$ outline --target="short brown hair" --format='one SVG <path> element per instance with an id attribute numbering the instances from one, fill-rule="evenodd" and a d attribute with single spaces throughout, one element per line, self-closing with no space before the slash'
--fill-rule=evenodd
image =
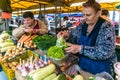
<path id="1" fill-rule="evenodd" d="M 102 9 L 102 15 L 106 15 L 107 16 L 109 12 L 107 9 Z"/>
<path id="2" fill-rule="evenodd" d="M 68 20 L 68 17 L 66 16 L 65 15 L 63 19 L 65 20 Z"/>
<path id="3" fill-rule="evenodd" d="M 23 14 L 23 18 L 32 18 L 30 19 L 34 18 L 34 14 L 30 11 L 25 12 Z"/>
<path id="4" fill-rule="evenodd" d="M 92 8 L 97 12 L 101 10 L 101 7 L 99 3 L 94 0 L 88 0 L 87 2 L 83 3 L 83 7 L 91 7 Z"/>

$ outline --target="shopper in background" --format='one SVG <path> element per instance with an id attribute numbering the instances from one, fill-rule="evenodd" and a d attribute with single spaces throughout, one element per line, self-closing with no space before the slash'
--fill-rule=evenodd
<path id="1" fill-rule="evenodd" d="M 66 28 L 67 26 L 68 21 L 68 17 L 66 16 L 64 16 L 62 22 L 61 20 L 61 24 L 62 28 Z"/>
<path id="2" fill-rule="evenodd" d="M 44 21 L 44 23 L 48 28 L 48 20 L 43 16 L 40 17 L 42 18 L 38 17 L 39 21 L 40 19 L 43 23 Z"/>
<path id="3" fill-rule="evenodd" d="M 20 27 L 15 29 L 14 31 L 13 29 L 12 35 L 17 38 L 20 38 L 24 33 L 33 34 L 46 34 L 48 31 L 46 26 L 43 22 L 39 20 L 35 20 L 34 17 L 33 13 L 28 11 L 29 12 L 24 12 L 23 15 L 23 20 L 24 24 L 20 26 Z"/>
<path id="4" fill-rule="evenodd" d="M 61 36 L 65 37 L 70 43 L 66 44 L 68 45 L 68 48 L 65 48 L 65 51 L 68 53 L 76 54 L 79 58 L 79 64 L 78 62 L 79 67 L 85 71 L 89 72 L 93 74 L 98 74 L 96 73 L 105 72 L 103 71 L 110 73 L 113 77 L 114 72 L 113 69 L 113 65 L 117 60 L 117 58 L 115 52 L 115 33 L 113 28 L 111 24 L 100 17 L 101 15 L 101 7 L 99 3 L 98 3 L 94 0 L 88 0 L 87 2 L 83 3 L 83 10 L 82 10 L 84 21 L 77 27 L 69 33 L 65 31 L 62 31 L 58 33 L 57 37 L 59 38 Z"/>
<path id="5" fill-rule="evenodd" d="M 111 21 L 108 17 L 109 11 L 106 9 L 102 9 L 101 13 L 101 17 L 111 23 Z"/>
<path id="6" fill-rule="evenodd" d="M 60 26 L 56 29 L 57 33 L 61 31 L 68 30 L 68 24 L 67 26 L 68 22 L 68 17 L 66 16 L 64 16 L 62 22 L 61 20 L 61 25 L 58 25 Z"/>

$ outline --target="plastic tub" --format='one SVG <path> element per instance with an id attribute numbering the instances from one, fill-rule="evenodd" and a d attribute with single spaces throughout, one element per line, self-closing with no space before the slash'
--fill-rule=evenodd
<path id="1" fill-rule="evenodd" d="M 64 57 L 60 59 L 49 57 L 49 58 L 52 62 L 53 63 L 57 65 L 59 65 L 63 62 L 68 58 L 68 54 L 64 54 L 66 55 Z"/>
<path id="2" fill-rule="evenodd" d="M 118 77 L 118 80 L 120 80 L 120 62 L 116 62 L 114 65 L 114 70 Z"/>

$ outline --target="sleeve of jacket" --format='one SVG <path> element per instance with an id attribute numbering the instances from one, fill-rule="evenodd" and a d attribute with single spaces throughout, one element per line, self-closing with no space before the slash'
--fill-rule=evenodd
<path id="1" fill-rule="evenodd" d="M 48 32 L 48 28 L 47 27 L 42 21 L 38 21 L 38 24 L 40 28 L 39 34 L 46 34 Z"/>
<path id="2" fill-rule="evenodd" d="M 12 35 L 18 39 L 25 33 L 24 30 L 24 26 L 22 24 L 21 26 L 13 30 Z"/>
<path id="3" fill-rule="evenodd" d="M 100 31 L 99 32 L 98 36 L 97 37 L 97 41 L 96 39 L 95 46 L 94 47 L 86 46 L 82 46 L 82 48 L 80 52 L 80 54 L 88 57 L 95 60 L 104 60 L 109 58 L 113 56 L 114 56 L 115 52 L 115 33 L 114 29 L 112 25 L 107 23 L 106 21 L 104 24 L 103 22 L 103 24 Z"/>
<path id="4" fill-rule="evenodd" d="M 79 26 L 78 26 L 72 30 L 69 34 L 70 36 L 68 40 L 66 41 L 74 44 L 76 44 L 78 43 L 78 40 L 80 36 L 82 27 L 81 26 L 80 24 Z"/>

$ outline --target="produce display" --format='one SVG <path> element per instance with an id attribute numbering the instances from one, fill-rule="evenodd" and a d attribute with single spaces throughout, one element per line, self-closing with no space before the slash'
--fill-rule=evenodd
<path id="1" fill-rule="evenodd" d="M 57 47 L 59 48 L 63 48 L 63 49 L 67 47 L 67 44 L 65 39 L 61 36 L 61 37 L 57 39 L 56 44 Z"/>
<path id="2" fill-rule="evenodd" d="M 14 46 L 13 48 L 9 49 L 7 49 L 6 53 L 4 54 L 6 55 L 4 55 L 0 58 L 2 62 L 4 62 L 13 58 L 15 58 L 15 57 L 20 55 L 26 53 L 26 49 L 24 48 Z"/>
<path id="3" fill-rule="evenodd" d="M 66 75 L 62 73 L 58 75 L 57 76 L 57 77 L 52 80 L 66 80 Z"/>
<path id="4" fill-rule="evenodd" d="M 3 63 L 4 66 L 10 69 L 12 69 L 12 71 L 15 71 L 17 69 L 17 65 L 20 63 L 16 62 L 12 61 L 14 62 L 9 63 L 11 62 L 6 63 L 8 62 Z"/>
<path id="5" fill-rule="evenodd" d="M 53 73 L 51 74 L 42 80 L 52 80 L 57 77 L 57 74 L 55 73 Z"/>
<path id="6" fill-rule="evenodd" d="M 73 80 L 84 80 L 82 76 L 80 75 L 76 75 Z"/>
<path id="7" fill-rule="evenodd" d="M 55 59 L 61 59 L 65 57 L 64 50 L 65 47 L 66 49 L 67 45 L 67 44 L 64 38 L 62 37 L 61 37 L 57 39 L 56 44 L 55 46 L 51 46 L 47 51 L 47 55 L 52 58 Z"/>
<path id="8" fill-rule="evenodd" d="M 17 68 L 18 62 L 14 61 L 11 62 L 1 62 L 1 66 L 3 71 L 5 72 L 8 79 L 9 80 L 13 80 L 13 79 L 15 76 L 16 66 Z"/>
<path id="9" fill-rule="evenodd" d="M 2 42 L 4 43 L 0 43 L 1 46 L 0 47 L 1 52 L 5 52 L 9 49 L 11 49 L 15 47 L 14 43 L 12 42 Z"/>
<path id="10" fill-rule="evenodd" d="M 0 35 L 0 43 L 5 42 L 9 39 L 10 39 L 11 36 L 5 31 L 3 31 Z"/>
<path id="11" fill-rule="evenodd" d="M 24 34 L 18 41 L 18 45 L 21 44 L 25 46 L 23 47 L 30 48 L 36 48 L 36 46 L 33 42 L 32 40 L 39 35 L 28 35 Z"/>
<path id="12" fill-rule="evenodd" d="M 35 71 L 31 72 L 28 74 L 28 77 L 27 80 L 44 80 L 44 77 L 46 79 L 46 77 L 47 77 L 55 72 L 56 67 L 55 66 L 54 64 L 49 64 L 49 65 L 43 68 L 40 68 L 40 69 L 36 70 Z M 54 77 L 54 78 L 57 77 L 54 75 L 51 76 Z M 50 78 L 51 78 L 51 77 Z M 50 80 L 50 79 L 49 79 Z M 51 80 L 52 80 L 52 79 Z"/>
<path id="13" fill-rule="evenodd" d="M 2 59 L 2 52 L 0 52 L 0 62 Z"/>
<path id="14" fill-rule="evenodd" d="M 33 41 L 39 49 L 46 50 L 52 46 L 56 45 L 56 37 L 55 36 L 44 34 L 46 35 L 37 36 L 37 37 L 33 39 Z"/>
<path id="15" fill-rule="evenodd" d="M 55 65 L 60 66 L 58 67 L 63 69 L 59 69 L 62 71 L 65 71 L 66 67 L 65 65 L 63 66 L 61 66 L 62 63 L 66 62 L 67 57 L 68 59 L 68 54 L 65 53 L 64 48 L 68 47 L 67 46 L 67 44 L 64 38 L 62 37 L 61 37 L 57 39 L 56 44 L 55 46 L 51 46 L 47 51 L 47 55 L 49 59 L 50 59 L 52 63 L 57 64 Z M 68 68 L 69 65 L 70 64 L 66 64 Z M 61 67 L 65 67 L 63 68 Z"/>
<path id="16" fill-rule="evenodd" d="M 55 36 L 44 34 L 46 35 L 37 36 L 39 35 L 28 35 L 24 34 L 18 41 L 17 45 L 14 45 L 13 41 L 11 39 L 11 35 L 10 35 L 5 31 L 3 31 L 0 35 L 0 62 L 4 72 L 5 72 L 8 78 L 8 80 L 13 80 L 14 76 L 15 78 L 16 71 L 18 71 L 21 73 L 18 75 L 24 78 L 19 80 L 75 80 L 80 79 L 78 80 L 83 80 L 83 79 L 77 76 L 77 78 L 72 78 L 69 76 L 63 73 L 57 74 L 60 73 L 56 70 L 58 66 L 52 62 L 50 58 L 60 61 L 67 56 L 66 55 L 63 49 L 67 47 L 67 44 L 64 38 L 62 37 L 61 37 L 57 39 L 56 38 Z M 47 52 L 47 56 L 49 56 L 49 58 L 46 57 L 46 55 L 44 55 L 44 58 L 40 56 L 41 57 L 35 56 L 28 57 L 27 50 L 27 48 L 32 48 L 36 49 L 36 46 L 39 49 L 48 51 Z M 3 56 L 3 52 L 5 53 Z M 25 59 L 23 58 L 24 56 L 25 58 Z"/>
<path id="17" fill-rule="evenodd" d="M 63 49 L 56 46 L 54 46 L 50 47 L 47 51 L 47 55 L 52 58 L 57 59 L 61 59 L 65 56 L 64 53 Z"/>
<path id="18" fill-rule="evenodd" d="M 22 76 L 26 76 L 30 73 L 35 71 L 33 70 L 36 70 L 40 68 L 42 68 L 48 65 L 49 64 L 49 60 L 48 62 L 46 58 L 45 57 L 43 61 L 43 59 L 39 59 L 37 56 L 33 61 L 33 56 L 29 57 L 31 58 L 28 58 L 26 62 L 23 60 L 22 62 L 20 58 L 20 64 L 18 66 L 18 70 L 21 72 Z"/>
<path id="19" fill-rule="evenodd" d="M 9 49 L 11 49 L 15 47 L 14 43 L 13 42 L 10 38 L 11 36 L 5 31 L 3 31 L 0 35 L 0 50 L 1 52 L 5 52 Z"/>

